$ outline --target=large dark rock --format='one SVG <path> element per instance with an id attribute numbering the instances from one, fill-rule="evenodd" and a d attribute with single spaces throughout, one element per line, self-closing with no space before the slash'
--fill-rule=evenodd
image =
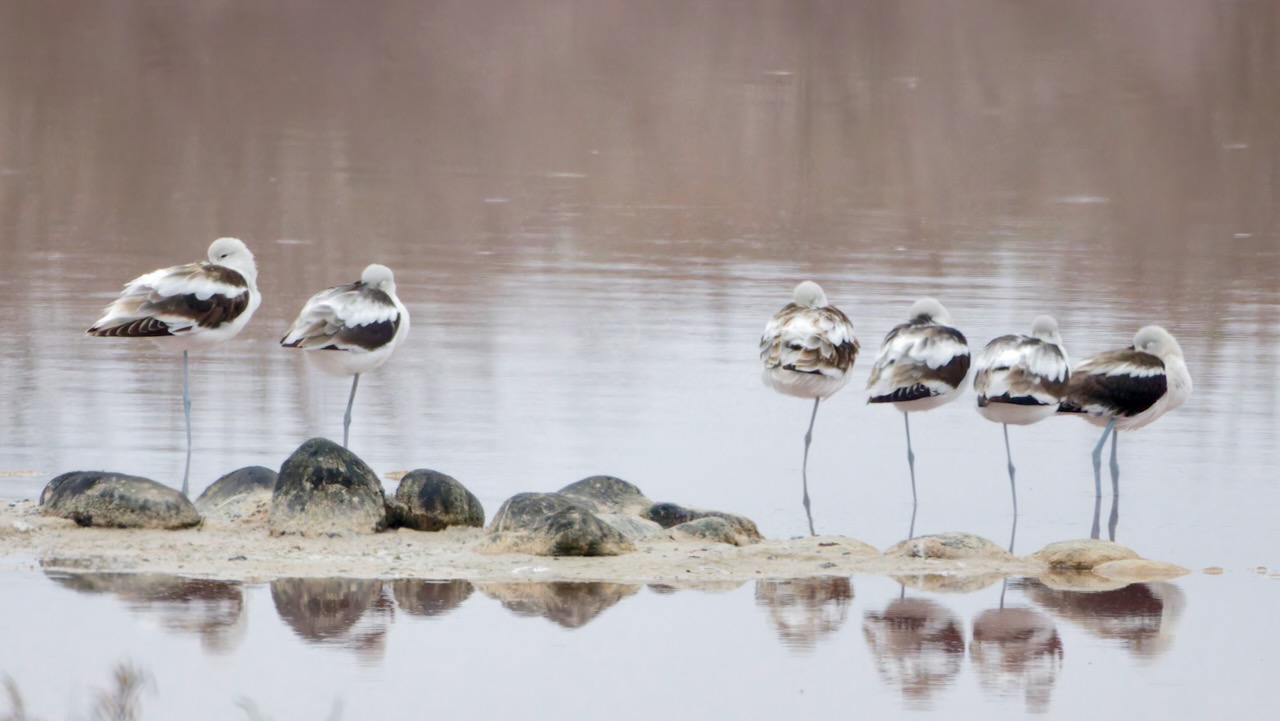
<path id="1" fill-rule="evenodd" d="M 44 515 L 68 518 L 83 526 L 127 528 L 176 529 L 197 526 L 202 520 L 194 506 L 177 490 L 145 478 L 109 472 L 85 471 L 65 473 L 51 480 L 42 492 L 40 501 Z"/>
<path id="2" fill-rule="evenodd" d="M 760 541 L 763 537 L 754 522 L 743 516 L 722 512 L 684 507 L 673 503 L 655 503 L 644 513 L 644 517 L 656 522 L 665 528 L 670 528 L 709 517 L 720 518 L 731 524 L 735 533 L 748 542 Z"/>
<path id="3" fill-rule="evenodd" d="M 549 556 L 597 556 L 616 555 L 633 551 L 635 547 L 620 532 L 600 519 L 590 510 L 574 500 L 557 494 L 521 493 L 507 500 L 495 515 L 478 550 L 489 552 L 507 552 Z"/>
<path id="4" fill-rule="evenodd" d="M 410 472 L 403 477 L 395 493 L 394 518 L 390 519 L 392 525 L 402 526 L 422 531 L 439 531 L 452 526 L 483 527 L 485 518 L 484 509 L 478 498 L 454 478 L 433 470 L 419 469 Z"/>
<path id="5" fill-rule="evenodd" d="M 559 490 L 558 494 L 572 499 L 597 514 L 621 514 L 641 516 L 648 507 L 652 506 L 652 501 L 646 497 L 637 486 L 621 479 L 606 475 L 598 475 L 582 479 Z"/>
<path id="6" fill-rule="evenodd" d="M 380 481 L 369 466 L 345 448 L 324 438 L 314 438 L 301 445 L 282 465 L 272 497 L 269 524 L 271 534 L 333 535 L 371 533 L 383 530 L 387 526 L 386 499 Z"/>

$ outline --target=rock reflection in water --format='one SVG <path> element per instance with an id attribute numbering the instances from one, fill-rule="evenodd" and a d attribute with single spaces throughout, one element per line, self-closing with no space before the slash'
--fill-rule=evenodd
<path id="1" fill-rule="evenodd" d="M 785 646 L 801 649 L 812 649 L 819 638 L 836 632 L 847 620 L 848 610 L 854 596 L 851 580 L 846 577 L 821 578 L 767 581 L 757 581 L 755 589 L 756 604 L 767 609 L 770 619 Z"/>
<path id="2" fill-rule="evenodd" d="M 1010 587 L 1020 589 L 1032 601 L 1060 618 L 1071 620 L 1101 638 L 1117 641 L 1139 658 L 1152 658 L 1165 652 L 1171 647 L 1186 601 L 1181 589 L 1175 585 L 1161 582 L 1132 584 L 1119 589 L 1099 591 L 1073 591 L 1052 589 L 1034 578 L 1010 582 Z"/>
<path id="3" fill-rule="evenodd" d="M 930 709 L 935 692 L 953 683 L 961 668 L 965 646 L 961 622 L 947 609 L 933 601 L 911 598 L 893 600 L 882 612 L 869 611 L 864 615 L 863 631 L 879 673 L 887 684 L 900 687 L 909 704 Z"/>
<path id="4" fill-rule="evenodd" d="M 387 632 L 394 615 L 394 604 L 384 593 L 384 583 L 379 580 L 336 578 L 291 578 L 272 581 L 270 585 L 272 599 L 281 618 L 302 638 L 308 641 L 350 648 L 366 660 L 381 658 L 385 648 Z"/>
<path id="5" fill-rule="evenodd" d="M 69 574 L 58 572 L 46 572 L 47 576 L 57 584 L 80 593 L 114 595 L 123 601 L 131 612 L 156 619 L 165 630 L 199 635 L 204 649 L 214 653 L 227 653 L 233 651 L 244 637 L 246 628 L 243 593 L 240 583 L 234 582 L 186 578 L 168 575 L 104 573 Z"/>
<path id="6" fill-rule="evenodd" d="M 402 579 L 392 582 L 392 592 L 397 603 L 402 610 L 411 615 L 433 617 L 446 615 L 457 608 L 471 596 L 475 588 L 469 581 L 458 579 L 444 581 L 413 579 Z"/>
<path id="7" fill-rule="evenodd" d="M 970 645 L 970 657 L 978 672 L 979 684 L 985 692 L 998 696 L 1025 696 L 1027 712 L 1043 713 L 1048 710 L 1052 690 L 1063 665 L 1063 645 L 1054 623 L 1043 613 L 1028 608 L 999 608 L 983 611 L 972 621 L 972 641 Z"/>
<path id="8" fill-rule="evenodd" d="M 553 582 L 549 583 L 487 583 L 477 584 L 477 588 L 487 596 L 499 601 L 504 608 L 520 616 L 545 617 L 563 627 L 572 629 L 582 627 L 625 598 L 635 594 L 640 589 L 639 585 L 629 584 L 594 582 Z"/>

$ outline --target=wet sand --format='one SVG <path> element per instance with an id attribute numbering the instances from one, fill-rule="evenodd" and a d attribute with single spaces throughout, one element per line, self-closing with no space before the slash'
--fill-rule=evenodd
<path id="1" fill-rule="evenodd" d="M 459 579 L 475 581 L 592 581 L 666 583 L 792 579 L 872 573 L 916 577 L 915 584 L 943 590 L 953 585 L 958 591 L 975 579 L 997 575 L 1055 577 L 1044 564 L 1027 555 L 957 560 L 891 557 L 865 543 L 841 535 L 772 539 L 746 546 L 662 538 L 637 543 L 638 551 L 615 557 L 555 557 L 481 553 L 474 549 L 483 529 L 450 529 L 436 534 L 402 529 L 372 535 L 322 538 L 269 536 L 264 521 L 228 522 L 210 518 L 199 528 L 177 531 L 83 528 L 68 520 L 42 516 L 33 501 L 0 505 L 0 567 L 21 568 L 37 565 L 46 570 L 160 573 L 228 580 L 263 581 L 281 577 L 317 577 Z M 1058 579 L 1058 583 L 1077 587 L 1111 587 L 1131 581 L 1170 577 L 1168 567 L 1123 578 L 1084 573 Z"/>

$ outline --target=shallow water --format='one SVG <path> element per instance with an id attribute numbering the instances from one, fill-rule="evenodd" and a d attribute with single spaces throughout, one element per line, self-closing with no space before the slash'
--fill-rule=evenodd
<path id="1" fill-rule="evenodd" d="M 1052 590 L 1035 580 L 994 578 L 952 593 L 921 589 L 917 578 L 841 577 L 684 587 L 603 583 L 506 584 L 407 580 L 289 579 L 253 584 L 132 575 L 67 575 L 11 572 L 0 575 L 0 669 L 12 675 L 31 713 L 60 719 L 91 706 L 93 688 L 110 688 L 109 671 L 123 661 L 147 674 L 149 682 L 140 696 L 145 718 L 242 719 L 246 702 L 271 718 L 326 718 L 336 707 L 344 718 L 398 717 L 411 707 L 447 717 L 493 716 L 594 715 L 607 703 L 611 717 L 642 720 L 665 708 L 744 718 L 811 717 L 851 708 L 879 719 L 910 713 L 933 718 L 1122 718 L 1147 714 L 1170 718 L 1268 718 L 1280 696 L 1265 669 L 1280 625 L 1260 607 L 1280 601 L 1280 580 L 1247 574 L 1199 576 L 1090 593 Z M 32 616 L 59 618 L 52 630 L 22 621 Z"/>
<path id="2" fill-rule="evenodd" d="M 805 533 L 798 476 L 808 403 L 774 394 L 759 383 L 758 334 L 800 278 L 815 278 L 855 322 L 863 348 L 850 385 L 820 409 L 808 474 L 817 528 L 885 547 L 905 537 L 912 519 L 901 417 L 863 404 L 862 386 L 879 340 L 921 294 L 938 295 L 974 345 L 1054 313 L 1074 358 L 1127 344 L 1138 326 L 1160 322 L 1179 337 L 1196 385 L 1190 402 L 1144 431 L 1122 436 L 1117 538 L 1150 558 L 1236 570 L 1280 566 L 1273 530 L 1280 511 L 1280 315 L 1280 84 L 1280 8 L 1266 3 L 1151 0 L 1113 4 L 706 2 L 423 3 L 393 0 L 373 9 L 294 2 L 115 3 L 92 8 L 60 1 L 0 4 L 0 374 L 0 497 L 34 497 L 53 474 L 105 467 L 180 485 L 184 448 L 178 360 L 134 344 L 82 335 L 124 282 L 149 269 L 198 259 L 217 235 L 242 236 L 258 256 L 264 304 L 240 338 L 193 359 L 194 491 L 244 464 L 276 466 L 308 436 L 339 437 L 348 383 L 321 376 L 276 342 L 311 292 L 354 279 L 368 261 L 392 265 L 414 329 L 390 363 L 360 383 L 351 446 L 380 473 L 430 466 L 463 480 L 491 512 L 513 492 L 555 489 L 590 474 L 610 473 L 637 483 L 650 497 L 746 513 L 771 537 Z M 912 420 L 920 498 L 915 532 L 966 530 L 1004 543 L 1012 526 L 1000 428 L 975 414 L 971 396 Z M 1073 419 L 1056 419 L 1010 432 L 1021 497 L 1016 551 L 1088 534 L 1095 511 L 1089 455 L 1098 431 Z M 707 657 L 783 664 L 775 644 L 732 654 L 706 650 Z M 604 657 L 608 648 L 572 635 L 564 653 Z M 56 623 L 37 611 L 34 630 Z"/>

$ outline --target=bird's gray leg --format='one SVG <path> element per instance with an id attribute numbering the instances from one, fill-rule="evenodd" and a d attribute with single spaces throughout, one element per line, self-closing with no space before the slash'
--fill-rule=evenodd
<path id="1" fill-rule="evenodd" d="M 1016 518 L 1017 512 L 1017 501 L 1014 464 L 1012 463 L 1007 424 L 1003 424 L 1004 439 L 1006 446 L 1007 459 L 1008 465 L 1007 465 L 1011 487 L 1013 507 L 1013 512 Z"/>
<path id="2" fill-rule="evenodd" d="M 183 405 L 186 428 L 187 451 L 182 490 L 183 497 L 189 497 L 189 476 L 192 453 L 192 442 L 191 419 L 191 400 L 189 390 L 189 368 L 188 351 L 183 350 Z"/>
<path id="3" fill-rule="evenodd" d="M 1100 479 L 1101 457 L 1102 450 L 1104 446 L 1108 436 L 1113 430 L 1116 418 L 1112 417 L 1104 429 L 1104 431 L 1092 454 L 1093 465 L 1095 477 L 1095 486 L 1096 496 L 1101 497 L 1101 483 Z"/>
<path id="4" fill-rule="evenodd" d="M 803 502 L 807 517 L 811 535 L 816 535 L 813 521 L 811 511 L 810 499 L 807 488 L 807 458 L 812 437 L 812 433 L 820 400 L 819 398 L 815 398 L 810 424 L 804 438 L 805 443 L 802 470 Z"/>
<path id="5" fill-rule="evenodd" d="M 1116 532 L 1118 524 L 1118 506 L 1119 500 L 1118 495 L 1113 495 L 1108 527 L 1109 533 L 1109 540 L 1115 543 L 1116 537 Z"/>
<path id="6" fill-rule="evenodd" d="M 1100 538 L 1100 520 L 1101 496 L 1097 495 L 1095 498 L 1095 505 L 1092 519 L 1092 523 L 1090 535 L 1090 539 L 1097 540 Z"/>
<path id="7" fill-rule="evenodd" d="M 353 381 L 351 391 L 344 418 L 344 425 L 343 446 L 345 449 L 348 445 L 349 435 L 349 428 L 352 417 L 352 409 L 360 375 L 358 373 L 353 376 Z"/>
<path id="8" fill-rule="evenodd" d="M 904 421 L 904 426 L 906 430 L 906 437 L 908 445 L 908 450 L 907 454 L 909 465 L 913 501 L 913 505 L 918 502 L 916 488 L 916 482 L 914 472 L 914 463 L 915 457 L 911 443 L 909 427 L 909 417 L 908 413 L 903 411 Z"/>
<path id="9" fill-rule="evenodd" d="M 1113 490 L 1113 495 L 1118 496 L 1119 494 L 1118 486 L 1119 474 L 1119 468 L 1117 456 L 1117 448 L 1119 432 L 1115 431 L 1113 434 L 1111 444 L 1110 469 L 1112 478 Z"/>

